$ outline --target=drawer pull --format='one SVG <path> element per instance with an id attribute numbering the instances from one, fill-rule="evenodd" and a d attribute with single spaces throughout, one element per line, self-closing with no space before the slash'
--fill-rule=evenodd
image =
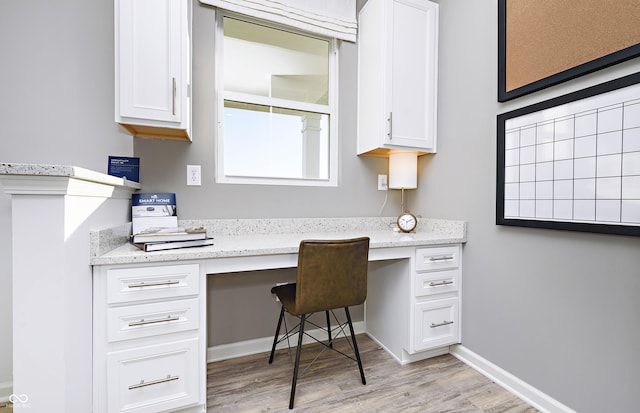
<path id="1" fill-rule="evenodd" d="M 432 287 L 443 286 L 450 285 L 454 283 L 453 281 L 444 280 L 442 281 L 429 283 L 429 286 Z"/>
<path id="2" fill-rule="evenodd" d="M 176 79 L 174 76 L 172 79 L 172 115 L 176 116 L 176 94 L 177 96 L 176 89 Z"/>
<path id="3" fill-rule="evenodd" d="M 453 255 L 445 255 L 441 256 L 435 257 L 430 257 L 429 260 L 433 262 L 442 261 L 453 260 Z"/>
<path id="4" fill-rule="evenodd" d="M 449 325 L 454 323 L 454 321 L 444 321 L 441 323 L 431 323 L 430 328 L 434 328 Z"/>
<path id="5" fill-rule="evenodd" d="M 165 322 L 176 321 L 180 320 L 178 316 L 170 316 L 170 315 L 165 318 L 156 319 L 148 320 L 141 319 L 140 321 L 137 321 L 129 323 L 129 327 L 139 326 L 158 323 Z"/>
<path id="6" fill-rule="evenodd" d="M 132 390 L 144 387 L 163 383 L 171 381 L 178 380 L 180 376 L 175 376 L 167 375 L 167 377 L 165 378 L 150 381 L 146 382 L 142 379 L 139 384 L 135 384 L 128 387 L 129 390 Z"/>
<path id="7" fill-rule="evenodd" d="M 174 285 L 179 284 L 179 281 L 175 280 L 168 280 L 166 281 L 157 282 L 153 282 L 147 283 L 143 282 L 136 284 L 130 284 L 129 283 L 128 288 L 141 288 L 148 287 L 163 286 Z"/>

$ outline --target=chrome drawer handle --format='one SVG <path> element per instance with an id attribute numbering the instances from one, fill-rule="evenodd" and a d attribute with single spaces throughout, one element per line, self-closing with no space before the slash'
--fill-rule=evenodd
<path id="1" fill-rule="evenodd" d="M 428 285 L 431 287 L 441 286 L 450 285 L 454 283 L 455 282 L 451 281 L 444 280 L 442 281 L 436 282 L 432 282 Z"/>
<path id="2" fill-rule="evenodd" d="M 174 76 L 172 79 L 172 115 L 176 116 L 176 94 L 177 96 L 176 89 L 176 79 Z"/>
<path id="3" fill-rule="evenodd" d="M 150 287 L 159 286 L 174 285 L 179 284 L 179 281 L 173 280 L 166 280 L 168 281 L 155 282 L 147 283 L 143 282 L 136 284 L 132 284 L 128 285 L 128 288 L 139 288 Z"/>
<path id="4" fill-rule="evenodd" d="M 443 255 L 445 256 L 434 257 L 430 257 L 429 260 L 433 262 L 438 261 L 454 260 L 452 259 L 455 258 L 451 255 Z"/>
<path id="5" fill-rule="evenodd" d="M 178 380 L 180 376 L 175 376 L 167 375 L 167 377 L 165 378 L 155 380 L 146 382 L 142 379 L 139 384 L 135 384 L 128 387 L 129 390 L 132 390 L 144 387 L 163 383 L 171 381 Z"/>
<path id="6" fill-rule="evenodd" d="M 156 319 L 148 320 L 141 319 L 140 321 L 130 322 L 129 325 L 131 327 L 145 325 L 158 323 L 165 322 L 178 321 L 180 317 L 176 316 L 170 316 L 170 315 L 165 318 Z"/>
<path id="7" fill-rule="evenodd" d="M 434 328 L 449 325 L 454 323 L 454 321 L 444 321 L 441 323 L 431 323 L 430 328 Z"/>

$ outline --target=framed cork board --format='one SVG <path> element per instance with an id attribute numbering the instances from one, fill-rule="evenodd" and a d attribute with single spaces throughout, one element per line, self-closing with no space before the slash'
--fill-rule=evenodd
<path id="1" fill-rule="evenodd" d="M 613 2 L 597 0 L 498 0 L 498 66 L 498 101 L 503 102 L 615 64 L 640 55 L 640 2 L 636 0 L 617 0 Z"/>

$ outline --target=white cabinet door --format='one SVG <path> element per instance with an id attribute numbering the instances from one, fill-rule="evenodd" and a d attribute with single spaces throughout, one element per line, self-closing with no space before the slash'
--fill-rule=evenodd
<path id="1" fill-rule="evenodd" d="M 189 14 L 188 0 L 115 0 L 116 121 L 121 124 L 134 135 L 147 136 L 152 132 L 150 128 L 158 128 L 182 130 L 188 135 L 190 116 L 188 93 L 190 78 Z M 158 134 L 171 135 L 171 132 L 163 131 Z"/>
<path id="2" fill-rule="evenodd" d="M 170 409 L 175 409 L 197 403 L 199 399 L 199 388 L 205 384 L 199 382 L 198 365 L 198 340 L 195 338 L 153 346 L 144 347 L 110 353 L 107 357 L 108 378 L 108 412 L 117 412 L 153 413 Z"/>
<path id="3" fill-rule="evenodd" d="M 458 342 L 459 334 L 458 297 L 444 299 L 434 300 L 416 303 L 414 309 L 415 313 L 414 338 L 414 351 L 426 350 L 453 344 Z"/>
<path id="4" fill-rule="evenodd" d="M 436 152 L 437 106 L 438 4 L 425 0 L 369 0 L 360 13 L 358 46 L 359 50 L 358 125 L 358 154 L 383 155 L 394 149 L 401 150 L 413 150 L 423 154 Z"/>

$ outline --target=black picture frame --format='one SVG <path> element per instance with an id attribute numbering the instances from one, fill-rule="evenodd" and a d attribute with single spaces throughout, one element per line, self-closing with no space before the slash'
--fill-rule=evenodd
<path id="1" fill-rule="evenodd" d="M 496 225 L 552 229 L 611 234 L 634 236 L 640 236 L 640 223 L 631 225 L 624 223 L 602 223 L 567 220 L 560 220 L 529 218 L 525 219 L 505 217 L 505 180 L 506 130 L 505 125 L 508 120 L 535 113 L 609 92 L 635 85 L 640 83 L 640 73 L 636 73 L 584 89 L 521 108 L 497 115 L 497 145 L 496 198 Z"/>
<path id="2" fill-rule="evenodd" d="M 505 102 L 558 84 L 631 59 L 640 56 L 640 43 L 634 45 L 623 49 L 614 51 L 601 57 L 573 67 L 511 90 L 507 90 L 507 58 L 506 54 L 508 41 L 507 36 L 507 0 L 498 0 L 498 102 Z M 613 20 L 610 24 L 616 24 Z"/>

